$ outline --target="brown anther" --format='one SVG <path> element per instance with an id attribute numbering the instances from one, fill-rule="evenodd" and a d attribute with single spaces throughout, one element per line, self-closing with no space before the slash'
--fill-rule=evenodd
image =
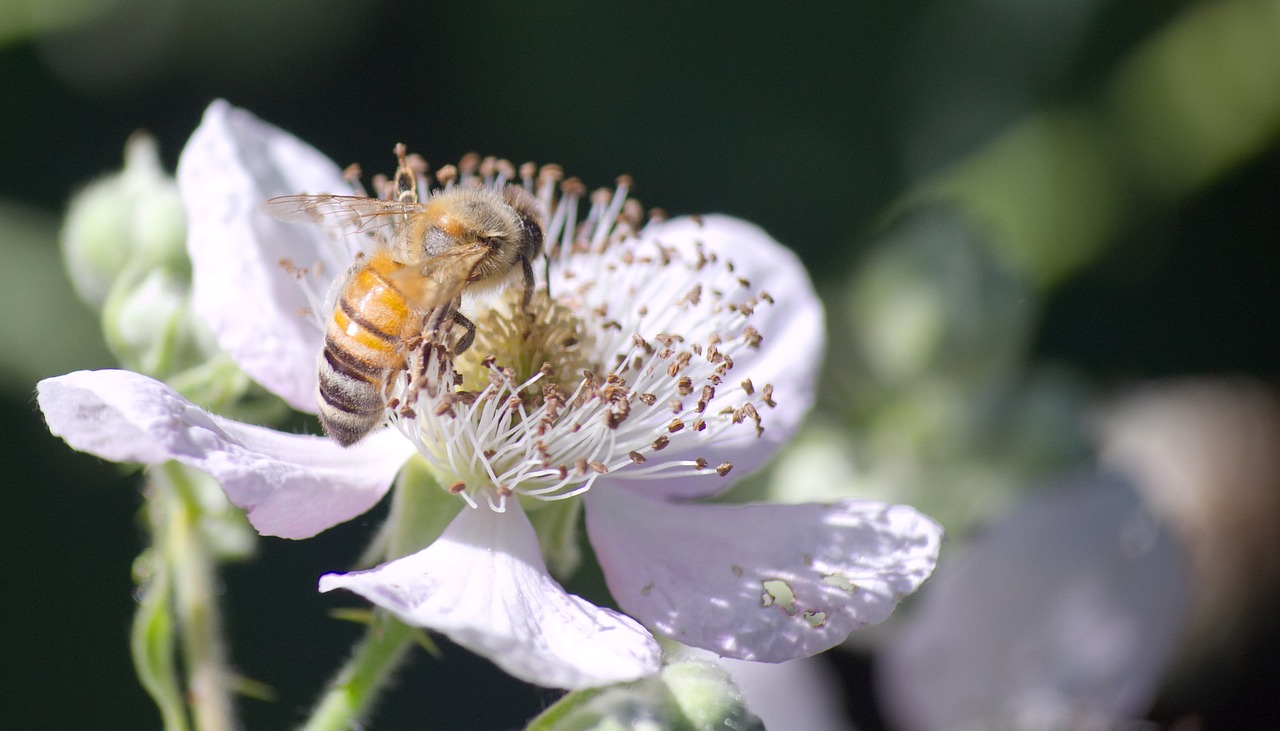
<path id="1" fill-rule="evenodd" d="M 667 447 L 670 441 L 666 435 L 660 436 L 651 443 L 651 447 L 653 451 L 660 451 L 666 447 Z"/>
<path id="2" fill-rule="evenodd" d="M 668 366 L 667 372 L 668 376 L 673 378 L 692 360 L 692 353 L 688 351 L 684 351 L 677 354 L 675 361 Z"/>
<path id="3" fill-rule="evenodd" d="M 758 295 L 760 299 L 770 304 L 774 304 L 774 300 L 771 295 L 767 292 L 762 290 Z"/>
<path id="4" fill-rule="evenodd" d="M 644 208 L 636 198 L 628 198 L 624 203 L 620 218 L 628 224 L 634 229 L 639 229 L 643 223 L 644 217 Z"/>
<path id="5" fill-rule="evenodd" d="M 589 463 L 590 469 L 595 472 L 599 474 L 604 474 L 608 472 L 606 465 L 601 462 L 597 461 L 593 461 Z"/>
<path id="6" fill-rule="evenodd" d="M 519 174 L 522 179 L 529 179 L 533 178 L 536 172 L 536 165 L 532 162 L 525 162 L 520 165 Z"/>
<path id="7" fill-rule="evenodd" d="M 566 465 L 562 464 L 558 466 L 558 479 L 562 481 L 568 478 L 568 469 Z"/>
<path id="8" fill-rule="evenodd" d="M 541 374 L 545 377 L 550 378 L 556 375 L 552 366 L 549 362 L 544 362 L 539 369 L 540 374 Z M 554 387 L 554 383 L 550 385 Z"/>
<path id="9" fill-rule="evenodd" d="M 682 376 L 677 383 L 678 393 L 682 396 L 686 396 L 692 393 L 693 387 L 691 378 L 687 376 Z"/>
<path id="10" fill-rule="evenodd" d="M 386 402 L 386 408 L 393 411 L 398 408 L 401 402 L 399 398 L 393 397 Z"/>
<path id="11" fill-rule="evenodd" d="M 342 176 L 345 182 L 352 185 L 357 185 L 362 175 L 362 171 L 360 165 L 357 163 L 352 163 L 343 170 Z"/>
<path id="12" fill-rule="evenodd" d="M 580 457 L 575 460 L 575 471 L 581 475 L 585 475 L 589 468 L 588 460 L 584 457 Z"/>
<path id="13" fill-rule="evenodd" d="M 427 161 L 419 153 L 411 153 L 406 158 L 406 164 L 411 171 L 417 174 L 425 176 L 429 169 Z"/>
<path id="14" fill-rule="evenodd" d="M 509 410 L 514 410 L 520 407 L 522 403 L 522 401 L 519 396 L 513 395 L 507 398 L 506 405 Z"/>
<path id="15" fill-rule="evenodd" d="M 675 301 L 676 306 L 687 304 L 696 306 L 700 303 L 702 294 L 702 285 L 696 282 L 691 289 Z"/>
<path id="16" fill-rule="evenodd" d="M 694 468 L 697 470 L 701 470 L 707 468 L 708 462 L 705 458 L 699 457 L 694 461 Z"/>
<path id="17" fill-rule="evenodd" d="M 676 433 L 682 430 L 685 426 L 683 421 L 678 418 L 671 420 L 667 427 L 667 428 L 670 433 Z"/>
<path id="18" fill-rule="evenodd" d="M 505 497 L 509 497 L 512 493 L 511 489 L 506 485 L 497 485 L 496 490 L 500 496 Z"/>
<path id="19" fill-rule="evenodd" d="M 452 494 L 458 494 L 466 490 L 466 484 L 462 481 L 457 481 L 448 486 L 447 491 Z"/>
<path id="20" fill-rule="evenodd" d="M 613 402 L 608 410 L 604 413 L 604 420 L 607 428 L 611 429 L 615 429 L 625 421 L 630 416 L 630 402 L 623 400 Z"/>
<path id="21" fill-rule="evenodd" d="M 706 427 L 706 421 L 702 419 L 698 419 L 691 423 L 691 428 L 695 431 L 702 432 Z"/>
<path id="22" fill-rule="evenodd" d="M 747 326 L 743 331 L 743 339 L 750 348 L 758 348 L 762 340 L 762 336 L 754 326 Z"/>
<path id="23" fill-rule="evenodd" d="M 749 378 L 742 381 L 740 385 L 744 392 L 749 396 L 754 395 L 755 390 L 754 385 Z"/>
<path id="24" fill-rule="evenodd" d="M 750 284 L 749 280 L 743 277 L 738 277 L 737 280 L 741 287 L 746 288 L 750 288 Z"/>
<path id="25" fill-rule="evenodd" d="M 733 466 L 731 462 L 724 462 L 717 466 L 715 469 L 718 475 L 723 477 L 729 473 Z"/>
<path id="26" fill-rule="evenodd" d="M 657 397 L 655 394 L 649 393 L 641 393 L 637 395 L 638 399 L 647 406 L 652 406 L 656 403 Z"/>
<path id="27" fill-rule="evenodd" d="M 436 173 L 435 177 L 438 183 L 442 186 L 446 186 L 454 182 L 458 176 L 458 170 L 456 166 L 452 165 L 443 165 Z"/>
<path id="28" fill-rule="evenodd" d="M 774 390 L 772 384 L 766 384 L 763 389 L 763 402 L 770 407 L 776 407 L 776 403 L 773 398 L 773 392 Z"/>
<path id="29" fill-rule="evenodd" d="M 539 178 L 553 182 L 562 180 L 564 176 L 563 169 L 560 165 L 554 164 L 546 164 L 541 167 L 538 173 Z"/>
<path id="30" fill-rule="evenodd" d="M 628 456 L 632 462 L 638 465 L 645 463 L 646 459 L 642 454 L 636 451 L 629 451 Z"/>
<path id="31" fill-rule="evenodd" d="M 493 449 L 485 449 L 482 453 L 485 460 L 490 460 L 497 452 Z"/>
<path id="32" fill-rule="evenodd" d="M 492 369 L 496 361 L 496 356 L 491 354 L 484 356 L 481 362 L 481 366 L 486 369 Z"/>
<path id="33" fill-rule="evenodd" d="M 683 407 L 682 402 L 677 399 L 671 399 L 667 401 L 667 405 L 670 411 L 675 414 L 679 414 L 683 411 Z"/>

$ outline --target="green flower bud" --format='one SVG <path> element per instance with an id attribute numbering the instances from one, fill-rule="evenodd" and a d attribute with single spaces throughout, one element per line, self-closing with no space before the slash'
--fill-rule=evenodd
<path id="1" fill-rule="evenodd" d="M 667 666 L 655 677 L 609 687 L 570 693 L 529 724 L 527 731 L 708 731 L 712 729 L 734 731 L 764 731 L 761 720 L 748 710 L 741 693 L 725 671 L 713 663 L 694 660 L 679 660 Z"/>
<path id="2" fill-rule="evenodd" d="M 176 181 L 162 169 L 155 140 L 146 134 L 135 134 L 126 144 L 124 169 L 92 183 L 72 199 L 62 228 L 61 239 L 64 261 L 75 289 L 82 299 L 97 309 L 103 306 L 117 278 L 132 266 L 144 270 L 164 268 L 186 278 L 189 268 L 185 247 L 185 214 Z"/>
<path id="3" fill-rule="evenodd" d="M 185 278 L 164 269 L 146 270 L 130 267 L 119 275 L 103 304 L 102 329 L 108 347 L 121 364 L 132 370 L 163 379 L 205 360 L 211 351 L 201 341 L 202 326 L 192 312 L 189 285 Z"/>

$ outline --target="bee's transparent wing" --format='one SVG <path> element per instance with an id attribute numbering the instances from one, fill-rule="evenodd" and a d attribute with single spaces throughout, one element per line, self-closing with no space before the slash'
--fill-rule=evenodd
<path id="1" fill-rule="evenodd" d="M 370 234 L 384 238 L 391 238 L 383 231 L 402 222 L 409 216 L 420 211 L 424 205 L 414 202 L 403 202 L 359 196 L 321 195 L 300 194 L 272 198 L 260 206 L 262 211 L 273 218 L 283 221 L 311 223 L 319 226 L 328 232 L 339 235 Z"/>

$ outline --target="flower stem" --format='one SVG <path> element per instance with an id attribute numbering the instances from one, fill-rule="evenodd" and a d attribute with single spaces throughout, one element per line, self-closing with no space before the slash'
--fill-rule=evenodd
<path id="1" fill-rule="evenodd" d="M 385 613 L 375 612 L 366 635 L 325 693 L 302 731 L 349 731 L 369 712 L 379 692 L 405 658 L 411 645 L 413 630 Z"/>
<path id="2" fill-rule="evenodd" d="M 319 701 L 303 731 L 348 731 L 368 715 L 380 692 L 406 657 L 413 640 L 421 641 L 429 651 L 434 650 L 426 636 L 382 611 L 374 611 L 365 636 Z M 398 477 L 387 522 L 374 544 L 375 549 L 361 560 L 371 563 L 407 555 L 428 545 L 440 534 L 462 504 L 441 489 L 420 458 L 408 461 Z"/>
<path id="3" fill-rule="evenodd" d="M 231 692 L 233 677 L 228 667 L 215 588 L 214 562 L 200 529 L 201 508 L 189 477 L 182 466 L 170 462 L 154 472 L 152 499 L 162 501 L 155 539 L 171 579 L 172 599 L 187 684 L 187 697 L 195 731 L 232 731 L 237 728 Z"/>

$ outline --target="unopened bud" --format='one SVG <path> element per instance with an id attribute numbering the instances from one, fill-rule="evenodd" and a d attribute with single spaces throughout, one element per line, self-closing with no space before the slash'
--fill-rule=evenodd
<path id="1" fill-rule="evenodd" d="M 117 278 L 128 269 L 164 269 L 187 277 L 189 268 L 185 247 L 185 215 L 176 181 L 162 169 L 155 140 L 146 134 L 135 134 L 126 144 L 124 170 L 93 182 L 72 199 L 61 233 L 63 256 L 72 282 L 79 296 L 97 309 L 103 306 Z"/>

